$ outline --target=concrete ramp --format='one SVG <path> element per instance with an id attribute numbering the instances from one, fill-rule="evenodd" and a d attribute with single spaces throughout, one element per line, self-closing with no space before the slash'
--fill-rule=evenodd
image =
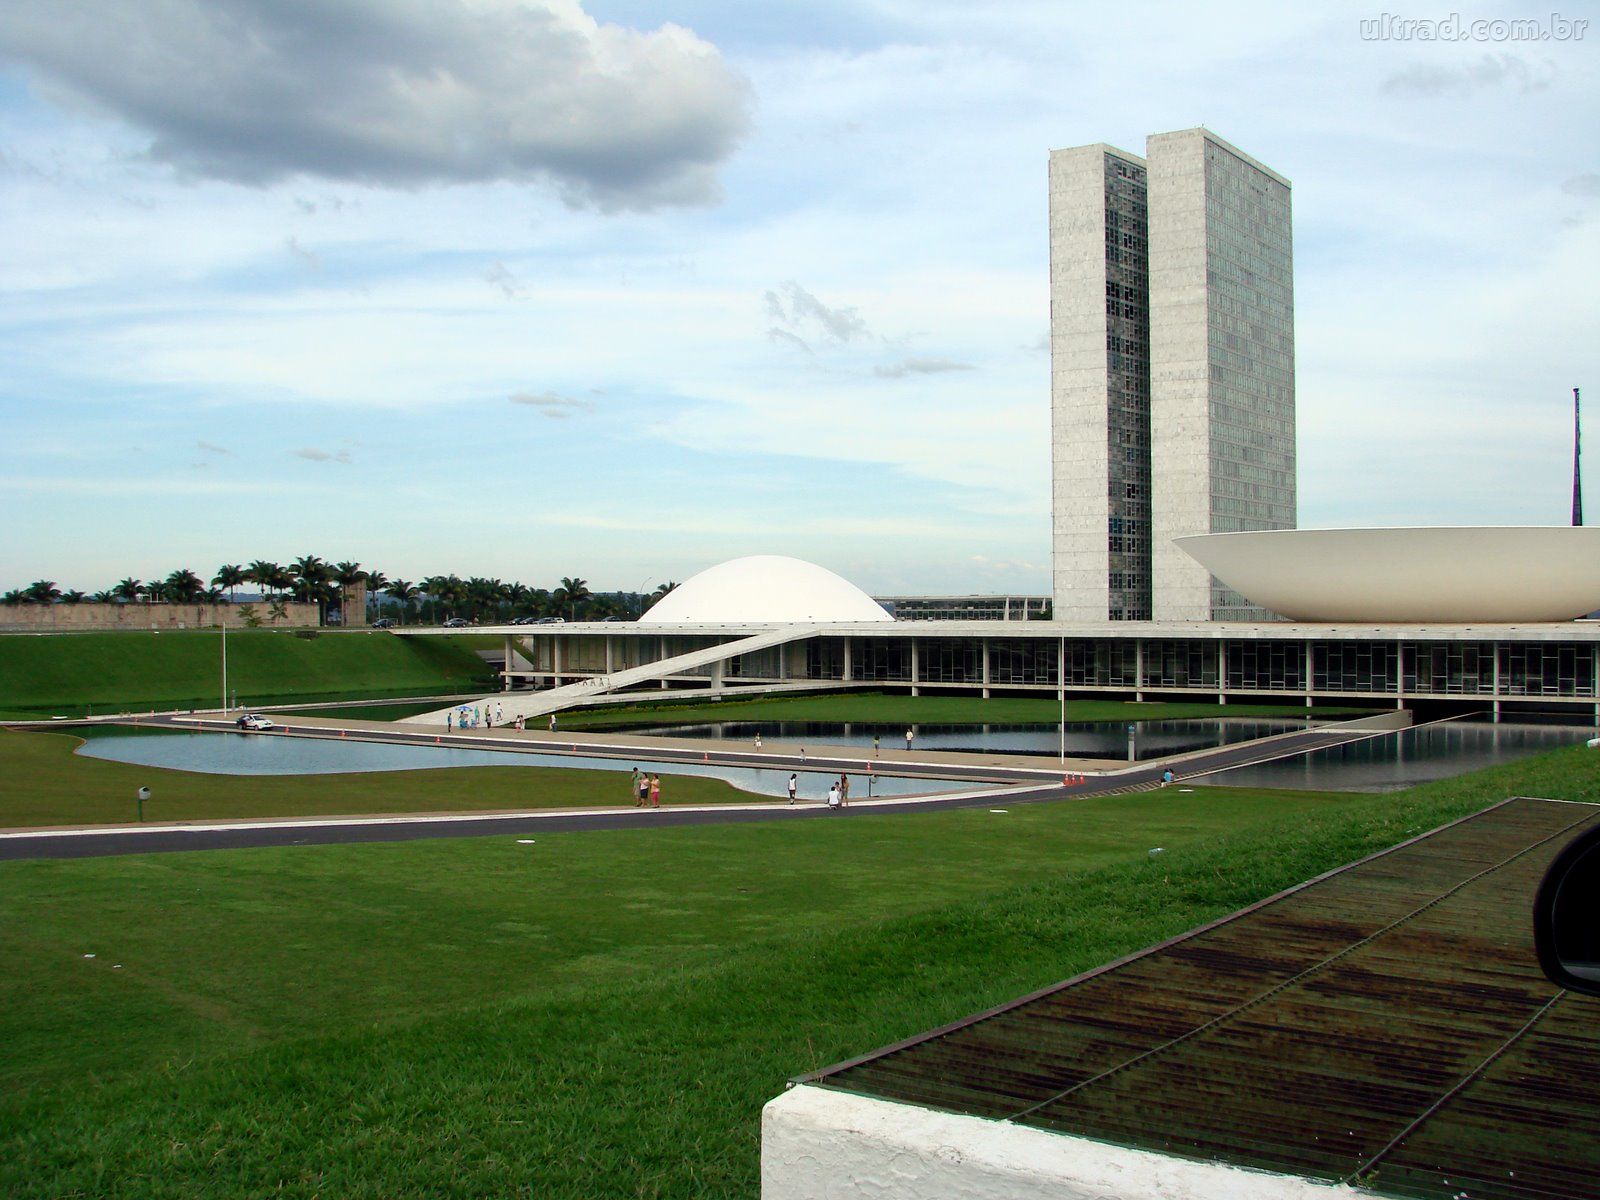
<path id="1" fill-rule="evenodd" d="M 460 701 L 447 707 L 403 719 L 402 724 L 443 725 L 447 714 L 466 704 L 494 703 L 499 711 L 495 724 L 505 724 L 519 716 L 530 718 L 544 716 L 588 701 L 616 690 L 652 681 L 745 654 L 813 637 L 819 632 L 818 626 L 787 626 L 634 667 L 590 677 L 559 687 L 542 691 L 490 693 L 473 701 Z"/>

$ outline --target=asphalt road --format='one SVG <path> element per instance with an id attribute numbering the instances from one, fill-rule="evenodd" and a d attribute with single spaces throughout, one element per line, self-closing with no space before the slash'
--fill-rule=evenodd
<path id="1" fill-rule="evenodd" d="M 856 801 L 837 813 L 815 803 L 792 806 L 781 800 L 744 805 L 575 812 L 537 812 L 512 816 L 353 818 L 337 817 L 107 831 L 17 833 L 0 834 L 0 861 L 72 858 L 285 846 L 395 842 L 432 838 L 528 835 L 542 833 L 822 819 L 847 819 L 867 813 L 894 814 L 1072 799 L 1142 790 L 1158 786 L 1166 763 L 1141 764 L 1113 774 L 1082 776 L 1083 781 L 1063 786 L 1056 767 L 1011 771 L 989 766 L 967 768 L 946 764 L 893 763 L 882 772 L 972 782 L 982 791 L 942 798 Z M 1291 757 L 1329 746 L 1393 732 L 1334 728 L 1303 731 L 1259 742 L 1217 748 L 1170 763 L 1179 781 L 1238 766 Z M 794 770 L 864 772 L 864 761 L 858 757 L 751 755 L 731 752 L 711 755 L 712 763 Z M 362 731 L 361 740 L 434 744 L 436 736 Z M 702 761 L 704 751 L 650 748 L 654 761 Z M 284 731 L 295 736 L 338 737 L 337 729 L 291 725 Z M 443 737 L 438 744 L 477 749 L 499 748 L 472 737 Z M 637 749 L 616 748 L 619 762 L 640 757 Z M 593 755 L 607 748 L 579 742 L 581 754 Z M 521 752 L 552 753 L 553 747 L 534 743 Z M 193 730 L 194 720 L 171 719 L 163 723 Z"/>

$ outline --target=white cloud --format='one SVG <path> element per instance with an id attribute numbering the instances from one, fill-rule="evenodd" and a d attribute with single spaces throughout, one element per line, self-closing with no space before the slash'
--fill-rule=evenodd
<path id="1" fill-rule="evenodd" d="M 1458 94 L 1476 90 L 1507 86 L 1524 93 L 1546 89 L 1551 85 L 1553 70 L 1549 63 L 1531 64 L 1519 56 L 1503 53 L 1489 54 L 1463 64 L 1414 63 L 1384 80 L 1381 87 L 1386 94 L 1434 97 Z"/>
<path id="2" fill-rule="evenodd" d="M 551 391 L 540 393 L 517 392 L 508 397 L 512 403 L 533 407 L 549 418 L 564 419 L 578 412 L 586 412 L 592 410 L 593 406 L 590 402 L 566 397 Z"/>
<path id="3" fill-rule="evenodd" d="M 893 364 L 875 366 L 874 372 L 878 377 L 896 379 L 909 376 L 939 374 L 970 371 L 974 369 L 972 364 L 936 357 L 915 357 L 905 359 Z"/>
<path id="4" fill-rule="evenodd" d="M 705 203 L 718 197 L 716 172 L 750 128 L 748 86 L 712 46 L 678 25 L 642 32 L 594 21 L 573 1 L 454 0 L 347 0 L 335 5 L 268 5 L 245 0 L 174 0 L 134 6 L 107 0 L 62 5 L 48 0 L 13 0 L 0 11 L 0 52 L 25 62 L 61 96 L 126 121 L 149 135 L 147 156 L 195 176 L 258 185 L 299 177 L 400 187 L 498 180 L 548 180 L 569 204 L 611 210 Z"/>
<path id="5" fill-rule="evenodd" d="M 856 308 L 847 306 L 829 306 L 791 279 L 763 295 L 768 314 L 788 329 L 812 329 L 828 342 L 841 343 L 871 337 L 866 324 Z M 785 330 L 776 328 L 772 332 L 781 334 Z"/>

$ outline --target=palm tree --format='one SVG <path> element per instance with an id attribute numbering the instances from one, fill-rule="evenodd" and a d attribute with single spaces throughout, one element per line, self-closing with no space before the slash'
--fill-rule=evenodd
<path id="1" fill-rule="evenodd" d="M 117 597 L 116 593 L 114 589 L 106 589 L 94 593 L 90 598 L 91 602 L 103 604 L 116 602 Z"/>
<path id="2" fill-rule="evenodd" d="M 296 578 L 290 569 L 279 566 L 275 566 L 272 577 L 271 584 L 272 588 L 280 597 L 288 592 L 293 588 Z"/>
<path id="3" fill-rule="evenodd" d="M 675 581 L 666 581 L 659 585 L 647 596 L 638 596 L 638 616 L 642 617 L 645 611 L 652 607 L 678 586 Z"/>
<path id="4" fill-rule="evenodd" d="M 473 577 L 467 581 L 466 588 L 467 597 L 472 606 L 474 619 L 482 612 L 486 611 L 491 618 L 497 615 L 499 607 L 503 602 L 505 597 L 504 585 L 497 579 L 481 577 Z"/>
<path id="5" fill-rule="evenodd" d="M 40 580 L 32 583 L 23 592 L 27 603 L 38 604 L 51 604 L 60 598 L 62 593 L 53 581 L 45 580 Z"/>
<path id="6" fill-rule="evenodd" d="M 282 574 L 282 569 L 278 564 L 264 560 L 255 560 L 245 571 L 246 579 L 256 583 L 261 589 L 264 597 L 278 588 L 278 581 Z"/>
<path id="7" fill-rule="evenodd" d="M 457 610 L 466 599 L 466 586 L 460 578 L 453 574 L 446 576 L 432 576 L 425 578 L 422 582 L 423 591 L 436 603 L 436 607 L 442 607 L 445 618 L 455 615 Z"/>
<path id="8" fill-rule="evenodd" d="M 557 603 L 567 607 L 569 619 L 576 621 L 578 609 L 589 601 L 592 595 L 584 579 L 573 577 L 560 579 L 561 586 L 557 593 Z"/>
<path id="9" fill-rule="evenodd" d="M 227 589 L 229 602 L 233 600 L 235 590 L 238 585 L 247 581 L 249 576 L 245 568 L 238 564 L 220 566 L 216 575 L 211 582 L 216 586 Z"/>
<path id="10" fill-rule="evenodd" d="M 186 568 L 179 568 L 168 575 L 162 586 L 165 599 L 171 603 L 189 603 L 200 599 L 205 589 L 204 583 L 193 571 Z"/>
<path id="11" fill-rule="evenodd" d="M 202 599 L 208 603 L 215 604 L 231 603 L 229 596 L 220 587 L 212 586 L 200 593 L 198 599 Z"/>
<path id="12" fill-rule="evenodd" d="M 88 598 L 86 593 L 77 589 L 71 589 L 61 594 L 61 601 L 63 604 L 76 605 L 81 603 Z"/>
<path id="13" fill-rule="evenodd" d="M 400 605 L 401 623 L 404 624 L 405 616 L 411 603 L 419 593 L 419 588 L 415 585 L 402 579 L 396 579 L 388 582 L 384 589 L 385 593 L 398 601 Z"/>
<path id="14" fill-rule="evenodd" d="M 11 589 L 0 596 L 0 603 L 8 607 L 18 607 L 28 602 L 22 589 Z"/>
<path id="15" fill-rule="evenodd" d="M 287 568 L 295 577 L 294 591 L 296 598 L 305 601 L 317 600 L 321 588 L 332 576 L 332 567 L 317 556 L 308 554 L 291 562 Z"/>
<path id="16" fill-rule="evenodd" d="M 135 602 L 143 592 L 144 586 L 140 580 L 130 577 L 126 577 L 111 589 L 112 598 L 124 602 Z"/>
<path id="17" fill-rule="evenodd" d="M 299 601 L 317 604 L 319 623 L 326 620 L 326 604 L 334 597 L 332 582 L 334 575 L 334 568 L 315 555 L 307 554 L 291 562 L 287 569 L 294 574 L 293 591 Z"/>
<path id="18" fill-rule="evenodd" d="M 338 597 L 342 623 L 348 625 L 352 622 L 348 609 L 350 588 L 367 579 L 367 573 L 361 567 L 360 563 L 351 561 L 342 561 L 329 569 L 332 579 L 338 586 Z M 364 618 L 364 613 L 359 616 Z"/>
<path id="19" fill-rule="evenodd" d="M 519 616 L 526 614 L 528 604 L 532 596 L 531 589 L 519 582 L 513 581 L 504 586 L 503 593 L 510 607 L 510 615 Z"/>
<path id="20" fill-rule="evenodd" d="M 381 609 L 377 599 L 387 587 L 389 580 L 383 571 L 365 571 L 368 608 L 376 613 Z"/>

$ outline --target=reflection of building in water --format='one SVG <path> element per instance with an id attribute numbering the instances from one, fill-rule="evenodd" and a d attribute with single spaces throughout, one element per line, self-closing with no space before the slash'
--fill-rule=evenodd
<path id="1" fill-rule="evenodd" d="M 1204 782 L 1230 786 L 1378 792 L 1393 791 L 1438 779 L 1448 778 L 1563 747 L 1581 744 L 1589 737 L 1589 727 L 1577 724 L 1539 725 L 1474 721 L 1456 721 L 1419 727 L 1392 734 L 1311 752 L 1301 757 L 1222 772 L 1204 778 Z"/>

